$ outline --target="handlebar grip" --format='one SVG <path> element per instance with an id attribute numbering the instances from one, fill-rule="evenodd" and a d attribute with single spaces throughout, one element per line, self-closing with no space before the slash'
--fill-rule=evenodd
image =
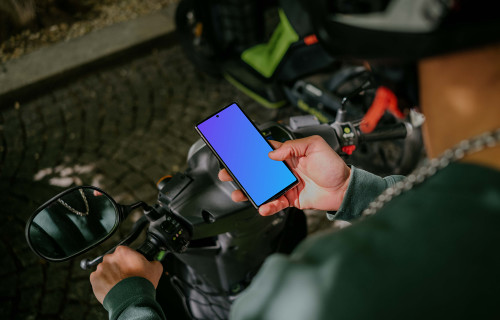
<path id="1" fill-rule="evenodd" d="M 297 129 L 293 131 L 294 135 L 298 138 L 309 137 L 307 136 L 317 135 L 321 136 L 330 146 L 334 150 L 339 153 L 341 145 L 340 147 L 339 139 L 335 131 L 330 125 L 326 124 L 317 125 L 302 127 Z"/>
<path id="2" fill-rule="evenodd" d="M 160 251 L 159 247 L 153 242 L 149 239 L 148 238 L 138 249 L 137 247 L 136 251 L 142 254 L 147 260 L 152 261 L 154 260 L 157 255 Z"/>
<path id="3" fill-rule="evenodd" d="M 364 142 L 377 141 L 397 139 L 404 139 L 410 134 L 412 129 L 410 124 L 406 123 L 400 123 L 390 127 L 384 127 L 378 130 L 373 131 L 372 133 L 364 134 L 360 134 L 359 139 Z"/>
<path id="4" fill-rule="evenodd" d="M 137 251 L 146 257 L 146 260 L 153 261 L 159 252 L 160 250 L 156 244 L 148 239 L 148 240 L 143 243 L 136 251 Z M 102 255 L 92 260 L 86 259 L 82 259 L 80 263 L 80 267 L 84 270 L 88 270 L 96 266 L 102 262 L 104 255 Z M 105 253 L 105 254 L 109 254 L 113 252 L 117 247 L 113 247 L 112 249 Z M 117 245 L 127 245 L 122 242 Z"/>

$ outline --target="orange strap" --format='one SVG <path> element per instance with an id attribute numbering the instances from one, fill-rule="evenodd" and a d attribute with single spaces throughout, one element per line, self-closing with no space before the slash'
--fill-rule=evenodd
<path id="1" fill-rule="evenodd" d="M 318 40 L 315 34 L 311 34 L 313 35 L 306 36 L 304 39 L 304 43 L 308 46 L 318 43 Z"/>
<path id="2" fill-rule="evenodd" d="M 403 113 L 399 110 L 397 98 L 393 92 L 386 87 L 382 86 L 377 89 L 375 97 L 368 111 L 365 115 L 360 125 L 360 128 L 363 133 L 369 133 L 373 131 L 386 110 L 390 112 L 395 116 L 399 118 L 404 118 Z"/>

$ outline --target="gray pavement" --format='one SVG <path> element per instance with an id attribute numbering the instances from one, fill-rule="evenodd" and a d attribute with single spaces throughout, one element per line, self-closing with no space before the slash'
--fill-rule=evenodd
<path id="1" fill-rule="evenodd" d="M 188 147 L 198 138 L 193 128 L 195 122 L 232 101 L 239 101 L 257 121 L 274 117 L 275 112 L 264 109 L 222 80 L 214 79 L 198 72 L 186 59 L 177 45 L 169 48 L 152 49 L 150 53 L 122 64 L 90 72 L 77 78 L 67 79 L 66 84 L 58 87 L 47 87 L 45 93 L 29 101 L 17 96 L 17 102 L 0 108 L 0 202 L 2 206 L 0 217 L 0 319 L 107 319 L 107 314 L 92 295 L 87 272 L 79 269 L 79 259 L 61 263 L 48 263 L 38 258 L 30 250 L 24 238 L 24 226 L 32 211 L 55 194 L 68 187 L 76 185 L 95 185 L 105 190 L 119 202 L 126 203 L 141 200 L 151 203 L 155 201 L 157 194 L 155 183 L 159 177 L 184 169 Z M 126 231 L 120 231 L 110 242 L 116 241 Z M 89 254 L 93 257 L 100 249 Z"/>
<path id="2" fill-rule="evenodd" d="M 159 11 L 133 20 L 115 24 L 88 34 L 82 37 L 60 42 L 40 49 L 16 59 L 10 60 L 0 66 L 0 100 L 12 100 L 25 93 L 45 85 L 50 81 L 63 77 L 67 77 L 70 73 L 74 73 L 103 61 L 122 55 L 143 45 L 158 40 L 163 41 L 167 38 L 173 36 L 175 28 L 174 23 L 175 5 L 171 5 Z"/>

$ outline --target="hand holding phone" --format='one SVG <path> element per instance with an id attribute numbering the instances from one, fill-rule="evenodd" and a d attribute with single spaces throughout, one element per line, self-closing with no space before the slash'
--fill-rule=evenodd
<path id="1" fill-rule="evenodd" d="M 269 154 L 271 159 L 279 161 L 285 160 L 299 178 L 299 184 L 277 199 L 262 205 L 259 209 L 259 213 L 265 216 L 273 214 L 291 206 L 301 209 L 314 209 L 332 211 L 337 211 L 342 202 L 349 183 L 350 170 L 345 163 L 325 141 L 319 135 L 296 140 L 288 141 L 283 144 L 275 141 L 270 141 L 276 150 Z M 233 201 L 246 201 L 246 196 L 239 190 L 235 190 L 232 194 Z M 219 180 L 224 181 L 232 181 L 231 176 L 223 168 L 219 173 Z"/>
<path id="2" fill-rule="evenodd" d="M 279 197 L 298 184 L 298 179 L 284 162 L 270 159 L 268 155 L 273 149 L 258 129 L 237 104 L 233 103 L 196 125 L 197 131 L 215 155 L 223 164 L 232 178 L 238 185 L 255 208 Z"/>

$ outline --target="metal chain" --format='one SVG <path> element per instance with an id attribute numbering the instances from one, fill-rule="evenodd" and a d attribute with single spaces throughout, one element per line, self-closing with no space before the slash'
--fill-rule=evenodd
<path id="1" fill-rule="evenodd" d="M 440 170 L 446 167 L 452 162 L 458 161 L 467 155 L 498 145 L 500 141 L 500 129 L 485 133 L 476 137 L 462 141 L 454 147 L 445 151 L 440 157 L 428 160 L 420 167 L 415 170 L 404 180 L 397 183 L 393 186 L 387 189 L 373 201 L 369 205 L 362 213 L 362 218 L 377 213 L 384 205 L 395 197 L 405 192 L 410 190 L 415 186 L 426 180 Z"/>
<path id="2" fill-rule="evenodd" d="M 89 207 L 87 199 L 82 189 L 79 189 L 81 195 L 84 202 L 86 208 L 86 212 L 82 212 L 75 209 L 69 205 L 64 201 L 61 199 L 56 200 L 69 210 L 79 216 L 88 216 L 89 212 Z"/>

